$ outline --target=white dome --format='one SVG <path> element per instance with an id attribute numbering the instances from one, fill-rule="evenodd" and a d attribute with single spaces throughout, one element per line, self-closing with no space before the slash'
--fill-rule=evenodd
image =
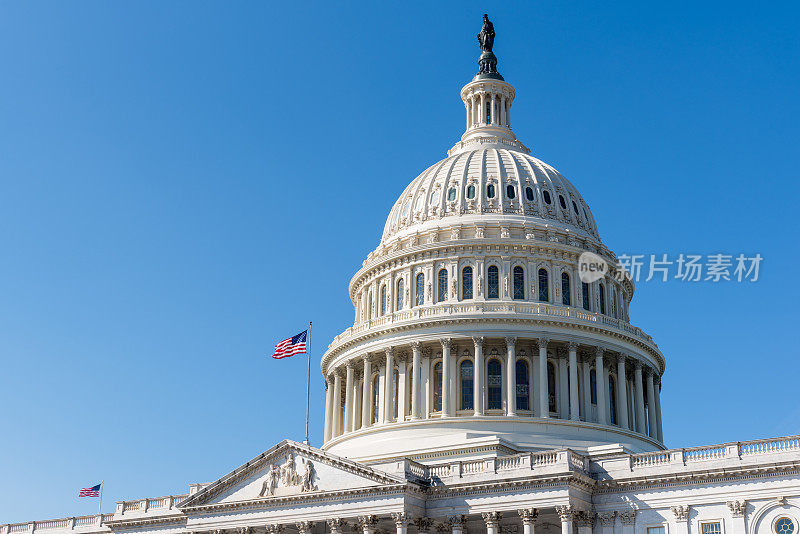
<path id="1" fill-rule="evenodd" d="M 464 224 L 474 225 L 483 223 L 522 222 L 530 226 L 568 227 L 574 233 L 599 237 L 590 209 L 575 187 L 553 167 L 519 150 L 494 147 L 481 147 L 458 152 L 429 167 L 408 185 L 391 210 L 385 226 L 381 242 L 385 244 L 431 227 Z"/>

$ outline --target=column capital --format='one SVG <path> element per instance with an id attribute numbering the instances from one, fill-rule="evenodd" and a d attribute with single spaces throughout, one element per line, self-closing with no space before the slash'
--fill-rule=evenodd
<path id="1" fill-rule="evenodd" d="M 421 355 L 426 358 L 428 358 L 431 356 L 432 352 L 431 348 L 429 347 L 423 347 L 421 351 Z"/>
<path id="2" fill-rule="evenodd" d="M 507 346 L 516 346 L 517 338 L 517 336 L 506 336 L 505 339 Z"/>
<path id="3" fill-rule="evenodd" d="M 332 533 L 340 533 L 343 527 L 347 525 L 347 520 L 340 518 L 331 518 L 326 521 Z"/>
<path id="4" fill-rule="evenodd" d="M 345 365 L 348 372 L 354 369 L 355 368 L 355 364 L 353 360 L 348 360 Z"/>
<path id="5" fill-rule="evenodd" d="M 672 511 L 675 517 L 676 521 L 684 522 L 688 520 L 690 509 L 690 505 L 680 505 L 671 507 L 671 511 Z"/>
<path id="6" fill-rule="evenodd" d="M 558 347 L 556 350 L 557 357 L 560 358 L 566 358 L 568 354 L 566 348 L 562 347 Z"/>
<path id="7" fill-rule="evenodd" d="M 619 511 L 617 513 L 619 517 L 622 524 L 625 525 L 632 525 L 634 524 L 637 511 L 634 509 L 631 510 Z"/>
<path id="8" fill-rule="evenodd" d="M 570 341 L 568 344 L 568 350 L 577 352 L 578 348 L 579 348 L 580 344 L 574 341 Z"/>
<path id="9" fill-rule="evenodd" d="M 597 513 L 597 518 L 601 525 L 606 526 L 610 526 L 614 524 L 616 517 L 616 511 L 610 511 L 608 512 Z"/>
<path id="10" fill-rule="evenodd" d="M 443 348 L 451 348 L 452 344 L 452 338 L 447 337 L 439 339 L 441 344 L 442 344 Z"/>
<path id="11" fill-rule="evenodd" d="M 412 350 L 416 352 L 420 350 L 421 344 L 419 341 L 413 341 L 409 343 L 412 348 Z"/>
<path id="12" fill-rule="evenodd" d="M 482 515 L 487 527 L 495 527 L 499 526 L 499 523 L 502 518 L 502 512 L 483 512 Z"/>
<path id="13" fill-rule="evenodd" d="M 280 534 L 284 529 L 284 525 L 278 524 L 268 524 L 265 526 L 267 534 Z"/>
<path id="14" fill-rule="evenodd" d="M 410 518 L 408 516 L 405 512 L 394 512 L 390 514 L 393 521 L 397 527 L 403 527 L 407 526 Z"/>
<path id="15" fill-rule="evenodd" d="M 526 509 L 521 509 L 517 510 L 517 512 L 524 524 L 529 525 L 534 524 L 539 514 L 539 510 L 536 508 L 530 508 Z"/>
<path id="16" fill-rule="evenodd" d="M 541 348 L 546 348 L 550 340 L 550 339 L 545 337 L 541 337 L 537 339 L 537 341 L 540 349 Z"/>
<path id="17" fill-rule="evenodd" d="M 249 526 L 246 526 L 242 527 L 238 527 L 236 528 L 237 534 L 252 534 L 253 530 L 253 527 Z"/>
<path id="18" fill-rule="evenodd" d="M 580 510 L 575 513 L 574 517 L 577 527 L 591 527 L 594 521 L 596 514 L 599 518 L 599 514 L 584 510 Z"/>
<path id="19" fill-rule="evenodd" d="M 596 358 L 598 356 L 602 357 L 604 355 L 605 349 L 602 347 L 598 346 L 596 347 L 595 348 L 595 354 Z"/>
<path id="20" fill-rule="evenodd" d="M 481 346 L 479 347 L 483 347 L 484 343 L 484 337 L 482 336 L 473 336 L 472 339 L 476 347 Z"/>
<path id="21" fill-rule="evenodd" d="M 374 529 L 378 523 L 378 519 L 376 515 L 366 515 L 357 517 L 357 521 L 359 525 L 363 530 Z"/>
<path id="22" fill-rule="evenodd" d="M 394 354 L 394 348 L 392 347 L 387 347 L 385 350 L 385 355 L 388 357 L 392 357 Z"/>
<path id="23" fill-rule="evenodd" d="M 362 362 L 367 363 L 367 362 L 371 362 L 371 357 L 369 353 L 366 353 L 361 356 L 361 358 Z"/>
<path id="24" fill-rule="evenodd" d="M 638 359 L 634 359 L 634 366 L 635 370 L 640 371 L 641 371 L 643 366 L 641 361 Z"/>
<path id="25" fill-rule="evenodd" d="M 418 517 L 413 519 L 413 523 L 417 529 L 419 533 L 429 532 L 433 523 L 432 519 L 425 517 Z"/>
<path id="26" fill-rule="evenodd" d="M 313 528 L 316 522 L 310 521 L 300 521 L 295 524 L 299 534 L 311 534 Z"/>
<path id="27" fill-rule="evenodd" d="M 556 511 L 559 516 L 560 520 L 563 522 L 571 521 L 574 517 L 576 510 L 574 506 L 570 505 L 564 505 L 562 506 L 556 506 Z"/>
<path id="28" fill-rule="evenodd" d="M 728 501 L 726 504 L 730 510 L 731 514 L 734 518 L 739 518 L 744 517 L 746 510 L 746 505 L 747 501 L 743 500 L 739 500 L 735 501 Z"/>
<path id="29" fill-rule="evenodd" d="M 447 518 L 447 522 L 451 528 L 463 528 L 466 521 L 466 515 L 454 515 Z"/>

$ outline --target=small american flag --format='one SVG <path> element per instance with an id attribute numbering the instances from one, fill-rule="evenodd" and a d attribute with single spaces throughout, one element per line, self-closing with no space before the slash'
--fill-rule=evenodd
<path id="1" fill-rule="evenodd" d="M 308 330 L 306 330 L 292 337 L 286 339 L 276 344 L 274 354 L 271 356 L 276 359 L 280 359 L 298 354 L 306 353 L 306 342 Z"/>
<path id="2" fill-rule="evenodd" d="M 101 488 L 101 483 L 92 487 L 84 488 L 81 489 L 78 496 L 81 497 L 99 497 L 99 493 Z"/>

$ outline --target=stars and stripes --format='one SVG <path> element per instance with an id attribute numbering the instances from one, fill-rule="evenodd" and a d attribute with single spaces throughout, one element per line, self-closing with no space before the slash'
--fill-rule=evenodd
<path id="1" fill-rule="evenodd" d="M 280 359 L 298 354 L 302 354 L 306 353 L 306 344 L 308 329 L 294 336 L 284 340 L 275 345 L 275 351 L 272 357 L 276 359 Z"/>
<path id="2" fill-rule="evenodd" d="M 101 486 L 103 484 L 98 484 L 92 487 L 82 488 L 80 491 L 78 497 L 99 497 Z"/>

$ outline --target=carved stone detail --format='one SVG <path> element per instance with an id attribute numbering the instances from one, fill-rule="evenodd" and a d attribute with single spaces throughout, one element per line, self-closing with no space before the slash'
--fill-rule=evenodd
<path id="1" fill-rule="evenodd" d="M 431 528 L 433 523 L 432 519 L 425 517 L 418 517 L 413 520 L 414 525 L 420 533 L 429 532 Z"/>
<path id="2" fill-rule="evenodd" d="M 738 518 L 744 517 L 746 510 L 746 501 L 742 500 L 743 501 L 729 501 L 726 503 L 733 517 Z"/>
<path id="3" fill-rule="evenodd" d="M 616 515 L 616 511 L 611 511 L 609 512 L 597 513 L 597 518 L 600 523 L 605 526 L 610 526 L 615 523 Z"/>
<path id="4" fill-rule="evenodd" d="M 594 513 L 584 510 L 580 510 L 575 513 L 574 517 L 577 527 L 591 527 L 594 521 L 595 515 Z"/>
<path id="5" fill-rule="evenodd" d="M 366 532 L 370 530 L 374 530 L 378 522 L 378 519 L 376 515 L 366 515 L 364 516 L 359 516 L 357 519 L 359 525 L 364 532 Z"/>
<path id="6" fill-rule="evenodd" d="M 689 516 L 690 508 L 688 505 L 682 505 L 680 506 L 675 506 L 671 507 L 671 511 L 672 511 L 675 517 L 676 521 L 687 521 Z"/>
<path id="7" fill-rule="evenodd" d="M 627 510 L 625 511 L 618 511 L 618 515 L 622 524 L 625 525 L 633 525 L 635 521 L 636 514 L 636 510 Z"/>
<path id="8" fill-rule="evenodd" d="M 278 524 L 268 524 L 265 526 L 267 534 L 280 534 L 284 529 L 284 525 Z"/>
<path id="9" fill-rule="evenodd" d="M 408 515 L 404 512 L 395 512 L 391 513 L 392 520 L 393 520 L 397 527 L 402 527 L 407 525 L 410 519 Z"/>
<path id="10" fill-rule="evenodd" d="M 530 508 L 528 509 L 519 509 L 517 512 L 520 517 L 525 525 L 533 525 L 538 517 L 540 511 L 536 508 Z"/>
<path id="11" fill-rule="evenodd" d="M 556 511 L 559 516 L 560 520 L 563 522 L 569 521 L 573 519 L 576 511 L 572 505 L 565 505 L 561 506 L 556 506 Z"/>
<path id="12" fill-rule="evenodd" d="M 295 524 L 299 534 L 310 534 L 315 524 L 313 521 L 300 521 Z"/>
<path id="13" fill-rule="evenodd" d="M 499 523 L 502 518 L 502 512 L 483 512 L 482 515 L 487 527 L 498 527 Z"/>
<path id="14" fill-rule="evenodd" d="M 464 525 L 466 521 L 466 515 L 455 515 L 447 517 L 447 521 L 451 528 L 459 528 L 463 529 Z"/>
<path id="15" fill-rule="evenodd" d="M 343 527 L 347 525 L 347 520 L 340 518 L 334 518 L 326 520 L 332 534 L 341 534 Z"/>

